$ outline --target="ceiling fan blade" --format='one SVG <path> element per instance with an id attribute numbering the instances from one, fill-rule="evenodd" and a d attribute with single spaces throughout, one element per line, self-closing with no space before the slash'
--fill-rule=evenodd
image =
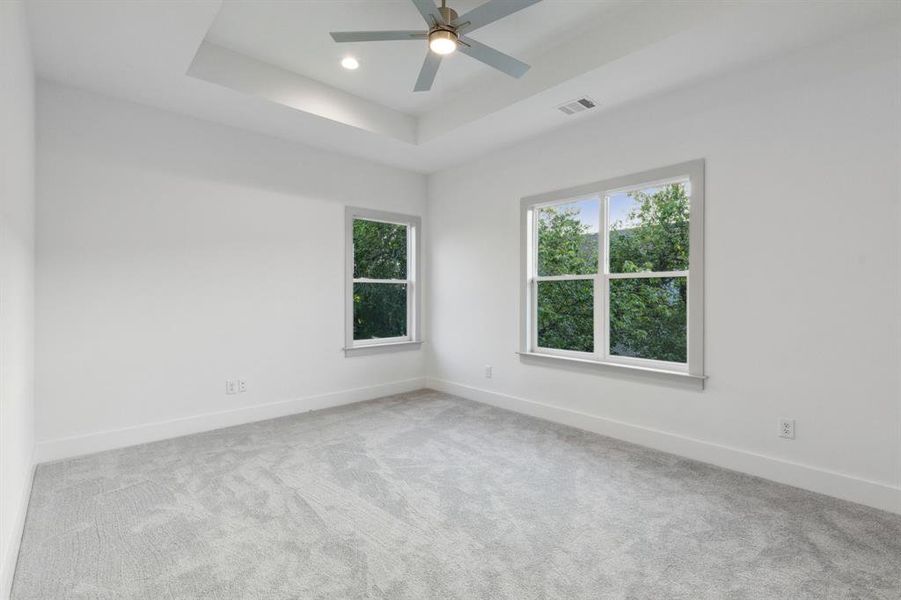
<path id="1" fill-rule="evenodd" d="M 442 59 L 441 55 L 428 51 L 414 88 L 414 92 L 429 91 L 431 88 Z"/>
<path id="2" fill-rule="evenodd" d="M 515 78 L 520 78 L 530 69 L 530 65 L 516 59 L 495 49 L 480 43 L 470 38 L 460 38 L 462 43 L 458 46 L 459 51 Z"/>
<path id="3" fill-rule="evenodd" d="M 540 0 L 488 0 L 488 1 L 460 16 L 454 20 L 453 25 L 458 26 L 460 33 L 470 32 L 539 2 Z"/>
<path id="4" fill-rule="evenodd" d="M 346 42 L 390 41 L 401 40 L 418 40 L 427 39 L 428 32 L 408 30 L 409 31 L 370 31 L 348 32 L 330 32 L 335 42 L 341 43 Z"/>
<path id="5" fill-rule="evenodd" d="M 437 24 L 443 24 L 443 18 L 432 0 L 411 0 L 418 10 L 427 24 L 430 28 Z"/>

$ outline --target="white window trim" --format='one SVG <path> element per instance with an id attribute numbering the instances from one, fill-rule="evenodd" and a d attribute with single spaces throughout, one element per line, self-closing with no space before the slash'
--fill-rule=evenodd
<path id="1" fill-rule="evenodd" d="M 422 342 L 420 321 L 421 309 L 421 218 L 416 216 L 356 207 L 347 206 L 345 212 L 345 342 L 344 349 L 345 356 L 352 356 L 419 348 Z M 407 280 L 375 280 L 366 278 L 354 279 L 353 223 L 356 218 L 408 226 L 407 249 Z M 353 286 L 355 282 L 372 283 L 394 283 L 407 285 L 407 336 L 361 340 L 353 340 Z"/>
<path id="2" fill-rule="evenodd" d="M 670 166 L 523 198 L 521 202 L 521 245 L 520 340 L 518 354 L 525 359 L 537 359 L 575 365 L 585 365 L 609 372 L 627 373 L 659 381 L 686 382 L 702 389 L 705 378 L 703 346 L 704 335 L 704 160 L 696 160 Z M 609 274 L 608 251 L 607 197 L 613 193 L 655 186 L 686 179 L 690 181 L 689 269 L 684 271 L 626 274 Z M 609 354 L 609 317 L 607 306 L 610 279 L 616 279 L 687 276 L 688 298 L 687 313 L 687 362 L 683 364 L 637 358 L 613 356 Z M 537 276 L 537 222 L 533 215 L 537 208 L 595 196 L 600 202 L 599 268 L 596 274 L 583 275 Z M 592 353 L 544 348 L 537 346 L 537 281 L 574 280 L 595 280 L 595 345 Z"/>

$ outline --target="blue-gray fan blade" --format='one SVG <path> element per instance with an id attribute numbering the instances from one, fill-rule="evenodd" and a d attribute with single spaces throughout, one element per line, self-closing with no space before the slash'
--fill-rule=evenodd
<path id="1" fill-rule="evenodd" d="M 459 27 L 459 34 L 467 33 L 496 21 L 536 3 L 541 0 L 488 0 L 488 1 L 460 16 L 454 20 L 453 25 Z"/>
<path id="2" fill-rule="evenodd" d="M 427 32 L 410 30 L 408 31 L 370 31 L 348 32 L 331 32 L 334 41 L 339 43 L 352 42 L 386 41 L 407 40 L 422 40 L 427 39 Z"/>
<path id="3" fill-rule="evenodd" d="M 440 13 L 432 0 L 411 0 L 430 28 L 437 24 L 444 24 L 443 20 Z"/>
<path id="4" fill-rule="evenodd" d="M 496 69 L 506 74 L 515 78 L 520 78 L 530 69 L 529 65 L 510 56 L 474 40 L 470 38 L 461 38 L 459 39 L 462 43 L 458 45 L 459 51 Z"/>
<path id="5" fill-rule="evenodd" d="M 431 88 L 442 59 L 441 55 L 428 51 L 414 88 L 414 92 L 429 91 Z"/>

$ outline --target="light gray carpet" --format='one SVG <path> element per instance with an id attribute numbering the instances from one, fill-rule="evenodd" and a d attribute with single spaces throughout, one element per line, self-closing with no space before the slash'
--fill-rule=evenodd
<path id="1" fill-rule="evenodd" d="M 792 599 L 901 598 L 901 517 L 824 497 L 430 391 L 423 391 L 356 405 L 217 431 L 38 467 L 14 587 L 13 600 L 50 599 L 470 599 Z"/>

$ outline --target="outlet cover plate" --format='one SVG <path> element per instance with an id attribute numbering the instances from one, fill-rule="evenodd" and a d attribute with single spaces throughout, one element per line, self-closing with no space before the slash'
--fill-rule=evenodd
<path id="1" fill-rule="evenodd" d="M 779 419 L 778 428 L 779 426 L 778 433 L 779 437 L 787 439 L 795 439 L 795 421 L 792 419 Z"/>

